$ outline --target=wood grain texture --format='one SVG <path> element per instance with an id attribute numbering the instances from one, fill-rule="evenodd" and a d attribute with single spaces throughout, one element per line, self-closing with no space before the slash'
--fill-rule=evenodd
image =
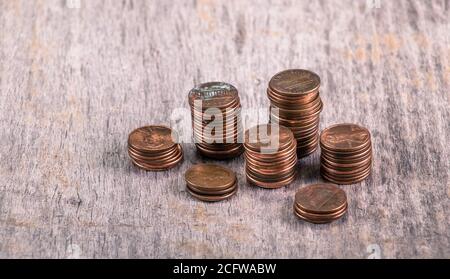
<path id="1" fill-rule="evenodd" d="M 0 0 L 0 258 L 85 258 L 172 258 L 185 257 L 276 258 L 361 258 L 376 256 L 377 246 L 383 258 L 450 257 L 450 181 L 450 117 L 449 86 L 450 82 L 449 1 L 268 1 L 196 1 Z M 240 180 L 238 195 L 227 201 L 211 204 L 195 201 L 185 190 L 183 174 L 194 163 L 210 161 L 197 155 L 192 144 L 184 142 L 185 162 L 171 171 L 154 173 L 141 171 L 132 166 L 126 152 L 126 138 L 132 129 L 147 124 L 170 124 L 185 135 L 189 124 L 187 93 L 196 83 L 214 80 L 230 82 L 239 88 L 247 125 L 256 121 L 260 109 L 261 120 L 267 117 L 268 100 L 264 91 L 271 76 L 285 68 L 308 68 L 321 75 L 324 110 L 321 115 L 321 128 L 340 122 L 358 122 L 371 130 L 374 147 L 374 169 L 371 178 L 357 185 L 343 186 L 349 198 L 349 212 L 343 219 L 328 225 L 315 225 L 302 222 L 291 213 L 294 194 L 299 187 L 319 181 L 319 152 L 300 161 L 300 176 L 288 187 L 273 191 L 254 188 L 245 183 L 242 158 L 220 163 L 236 171 Z"/>

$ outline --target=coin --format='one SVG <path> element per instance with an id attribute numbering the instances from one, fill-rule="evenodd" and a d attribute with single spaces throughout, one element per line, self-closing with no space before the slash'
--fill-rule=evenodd
<path id="1" fill-rule="evenodd" d="M 316 134 L 319 126 L 319 117 L 323 108 L 323 104 L 319 95 L 320 77 L 316 74 L 310 71 L 301 69 L 290 69 L 276 74 L 270 81 L 267 90 L 267 95 L 270 101 L 270 123 L 279 124 L 291 129 L 297 142 L 297 149 L 298 157 L 305 157 L 313 153 L 317 148 L 318 142 Z"/>
<path id="2" fill-rule="evenodd" d="M 290 69 L 278 73 L 269 81 L 269 86 L 272 90 L 282 94 L 305 94 L 310 93 L 319 89 L 320 83 L 320 77 L 316 74 L 310 71 L 301 69 Z"/>
<path id="3" fill-rule="evenodd" d="M 227 83 L 221 82 L 208 82 L 199 85 L 193 88 L 189 93 L 189 102 L 192 106 L 196 100 L 200 100 L 203 106 L 207 108 L 225 108 L 230 106 L 230 104 L 233 104 L 238 96 L 238 92 L 236 88 L 232 85 Z"/>
<path id="4" fill-rule="evenodd" d="M 338 184 L 352 184 L 357 183 L 367 178 L 371 174 L 373 157 L 372 154 L 372 145 L 370 137 L 370 132 L 365 128 L 358 125 L 345 123 L 346 124 L 337 124 L 323 130 L 320 136 L 321 156 L 321 166 L 320 170 L 322 177 L 331 182 Z"/>
<path id="5" fill-rule="evenodd" d="M 192 191 L 189 187 L 187 190 L 192 196 L 202 201 L 209 202 L 216 202 L 224 200 L 229 198 L 236 194 L 236 193 L 238 189 L 237 186 L 232 192 L 222 195 L 217 196 L 213 195 L 205 195 L 197 194 L 199 193 Z"/>
<path id="6" fill-rule="evenodd" d="M 302 210 L 307 211 L 311 213 L 321 214 L 325 214 L 332 213 L 338 211 L 343 208 L 347 201 L 346 193 L 343 190 L 332 184 L 325 184 L 320 184 L 310 185 L 300 188 L 295 195 L 295 202 Z"/>
<path id="7" fill-rule="evenodd" d="M 325 148 L 329 150 L 338 151 L 349 152 L 360 149 L 364 147 L 364 145 L 368 144 L 370 139 L 370 133 L 367 129 L 355 124 L 350 124 L 346 123 L 344 124 L 339 124 L 329 127 L 322 132 L 321 137 L 321 142 Z"/>
<path id="8" fill-rule="evenodd" d="M 273 189 L 285 186 L 289 184 L 295 179 L 297 171 L 297 154 L 296 150 L 297 144 L 292 132 L 287 128 L 283 126 L 278 126 L 271 124 L 264 124 L 252 127 L 245 132 L 245 140 L 244 145 L 245 151 L 244 155 L 246 163 L 245 168 L 248 183 L 264 188 L 269 188 Z"/>
<path id="9" fill-rule="evenodd" d="M 278 125 L 266 124 L 255 126 L 249 129 L 245 133 L 245 145 L 248 149 L 259 152 L 263 149 L 274 149 L 278 150 L 282 149 L 286 146 L 292 142 L 293 136 L 292 132 L 287 128 L 283 126 Z"/>
<path id="10" fill-rule="evenodd" d="M 197 164 L 188 169 L 185 175 L 185 179 L 188 184 L 196 188 L 201 189 L 206 191 L 217 190 L 222 190 L 226 189 L 230 187 L 234 184 L 236 180 L 236 176 L 234 172 L 227 168 L 218 165 L 212 164 Z"/>
<path id="11" fill-rule="evenodd" d="M 327 223 L 335 220 L 343 216 L 346 212 L 348 207 L 347 202 L 347 197 L 344 191 L 335 185 L 333 184 L 325 184 L 321 183 L 321 184 L 308 185 L 299 189 L 295 195 L 294 208 L 294 213 L 300 218 L 306 221 L 314 223 Z"/>
<path id="12" fill-rule="evenodd" d="M 342 217 L 347 211 L 348 206 L 346 204 L 345 206 L 341 211 L 331 214 L 325 215 L 309 213 L 302 210 L 295 206 L 294 207 L 294 212 L 296 216 L 303 220 L 311 223 L 320 224 L 324 224 L 329 223 L 338 219 Z"/>
<path id="13" fill-rule="evenodd" d="M 207 191 L 199 189 L 196 188 L 187 184 L 186 185 L 188 189 L 200 195 L 217 196 L 224 196 L 222 195 L 228 194 L 234 191 L 237 187 L 237 183 L 234 184 L 234 185 L 229 188 L 223 190 Z"/>
<path id="14" fill-rule="evenodd" d="M 225 167 L 213 164 L 197 164 L 188 169 L 185 174 L 185 179 L 188 192 L 194 197 L 200 200 L 210 202 L 223 200 L 229 198 L 237 192 L 237 177 L 233 171 Z"/>
<path id="15" fill-rule="evenodd" d="M 242 141 L 243 131 L 241 121 L 240 101 L 237 89 L 233 85 L 222 82 L 209 82 L 198 85 L 189 92 L 188 101 L 191 108 L 192 125 L 194 142 L 196 143 L 198 153 L 203 156 L 215 159 L 228 159 L 236 157 L 243 153 Z"/>
<path id="16" fill-rule="evenodd" d="M 131 132 L 128 138 L 128 153 L 134 165 L 145 170 L 152 171 L 160 171 L 167 170 L 176 166 L 183 160 L 183 153 L 181 145 L 176 143 L 177 136 L 176 133 L 167 127 L 158 125 L 152 125 L 139 128 Z"/>
<path id="17" fill-rule="evenodd" d="M 172 130 L 164 126 L 154 125 L 152 126 L 147 126 L 139 128 L 131 132 L 129 136 L 128 143 L 131 147 L 139 150 L 153 152 L 166 150 L 172 147 L 176 144 L 174 139 L 175 135 L 172 135 Z"/>

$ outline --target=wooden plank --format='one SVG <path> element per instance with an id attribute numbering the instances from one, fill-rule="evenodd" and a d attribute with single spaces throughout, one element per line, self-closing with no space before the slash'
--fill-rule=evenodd
<path id="1" fill-rule="evenodd" d="M 449 156 L 450 120 L 449 99 L 449 1 L 258 1 L 254 4 L 242 1 L 86 1 L 16 0 L 0 2 L 0 155 L 0 258 L 47 258 L 85 257 L 90 258 L 230 257 L 357 258 L 374 257 L 397 258 L 450 257 L 449 182 Z M 270 76 L 285 68 L 308 68 L 322 77 L 321 95 L 325 105 L 321 118 L 321 128 L 340 122 L 358 122 L 371 130 L 374 144 L 374 172 L 370 179 L 357 185 L 344 186 L 350 201 L 348 216 L 329 225 L 311 225 L 295 218 L 291 208 L 295 191 L 303 185 L 319 181 L 319 152 L 300 162 L 301 174 L 290 187 L 272 191 L 254 188 L 245 183 L 242 158 L 219 163 L 230 167 L 238 173 L 240 191 L 234 198 L 220 203 L 208 204 L 195 201 L 185 191 L 183 176 L 186 169 L 196 162 L 211 162 L 198 156 L 191 143 L 184 143 L 185 162 L 176 169 L 157 173 L 143 172 L 131 166 L 126 151 L 126 139 L 130 130 L 145 124 L 171 124 L 181 133 L 190 126 L 186 92 L 197 83 L 214 80 L 231 81 L 240 91 L 247 126 L 257 120 L 258 110 L 264 120 L 268 103 L 265 90 Z"/>

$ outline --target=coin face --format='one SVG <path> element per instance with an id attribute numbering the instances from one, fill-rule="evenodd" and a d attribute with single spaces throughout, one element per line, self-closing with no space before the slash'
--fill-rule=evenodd
<path id="1" fill-rule="evenodd" d="M 271 79 L 269 83 L 269 87 L 273 90 L 282 94 L 307 94 L 312 92 L 317 91 L 320 86 L 320 77 L 316 74 L 310 71 L 301 69 L 289 69 L 281 72 L 277 74 Z"/>
<path id="2" fill-rule="evenodd" d="M 292 142 L 293 136 L 291 130 L 281 125 L 266 124 L 255 126 L 249 129 L 245 133 L 245 143 L 253 149 L 260 150 L 264 148 L 276 150 L 287 145 Z"/>
<path id="3" fill-rule="evenodd" d="M 295 197 L 296 204 L 304 210 L 313 213 L 323 214 L 328 213 L 335 212 L 339 210 L 344 207 L 347 202 L 347 198 L 345 192 L 333 184 L 316 184 L 314 185 L 309 185 L 300 189 L 296 194 Z"/>
<path id="4" fill-rule="evenodd" d="M 233 171 L 227 168 L 218 165 L 210 164 L 197 164 L 188 169 L 185 175 L 185 179 L 188 184 L 196 188 L 207 191 L 225 189 L 229 188 L 230 186 L 234 184 L 236 180 L 236 176 Z"/>
<path id="5" fill-rule="evenodd" d="M 144 151 L 159 151 L 168 149 L 174 146 L 177 139 L 175 135 L 170 128 L 163 126 L 146 126 L 137 129 L 130 133 L 128 141 L 129 145 L 136 149 Z"/>
<path id="6" fill-rule="evenodd" d="M 370 134 L 367 129 L 362 127 L 355 124 L 339 124 L 330 127 L 326 129 L 322 132 L 320 140 L 324 147 L 329 149 L 334 150 L 348 151 L 358 149 L 367 145 L 370 140 Z"/>
<path id="7" fill-rule="evenodd" d="M 190 91 L 188 98 L 191 105 L 194 104 L 194 100 L 198 100 L 202 101 L 202 106 L 210 108 L 222 108 L 228 106 L 234 102 L 238 97 L 238 92 L 236 88 L 232 85 L 227 83 L 221 82 L 207 82 L 209 83 L 204 83 L 197 86 Z"/>

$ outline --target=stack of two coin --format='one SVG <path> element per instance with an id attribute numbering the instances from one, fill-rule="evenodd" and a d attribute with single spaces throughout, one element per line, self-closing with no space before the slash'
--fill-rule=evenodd
<path id="1" fill-rule="evenodd" d="M 288 185 L 294 180 L 297 172 L 297 162 L 296 141 L 291 131 L 286 127 L 270 124 L 254 126 L 245 132 L 245 158 L 246 162 L 245 167 L 246 175 L 248 182 L 257 186 L 265 188 L 277 188 Z"/>
<path id="2" fill-rule="evenodd" d="M 300 189 L 295 195 L 294 212 L 300 219 L 313 223 L 326 223 L 331 222 L 343 216 L 347 211 L 347 198 L 344 191 L 333 184 L 318 184 L 314 185 L 309 185 Z"/>
<path id="3" fill-rule="evenodd" d="M 212 164 L 198 164 L 191 167 L 185 174 L 185 178 L 188 192 L 194 197 L 200 200 L 209 202 L 220 201 L 228 198 L 234 195 L 238 191 L 236 174 L 231 170 L 227 168 Z"/>
<path id="4" fill-rule="evenodd" d="M 182 147 L 177 143 L 177 135 L 170 128 L 163 126 L 145 126 L 147 127 L 142 127 L 135 130 L 129 135 L 128 142 L 128 152 L 133 164 L 143 169 L 151 171 L 158 171 L 170 169 L 178 164 L 182 160 L 183 156 Z"/>
<path id="5" fill-rule="evenodd" d="M 297 141 L 297 149 L 299 157 L 304 157 L 309 155 L 317 149 L 318 143 L 319 118 L 323 105 L 319 95 L 320 79 L 318 75 L 310 71 L 298 69 L 293 69 L 281 72 L 277 74 L 270 80 L 267 92 L 268 97 L 271 103 L 270 111 L 271 119 L 271 123 L 278 123 L 291 129 Z"/>
<path id="6" fill-rule="evenodd" d="M 191 110 L 193 133 L 194 138 L 198 152 L 204 156 L 216 159 L 226 159 L 236 157 L 242 154 L 243 150 L 242 141 L 242 125 L 240 113 L 240 100 L 237 89 L 233 85 L 221 82 L 210 82 L 201 84 L 190 91 L 188 99 Z"/>
<path id="7" fill-rule="evenodd" d="M 327 180 L 337 184 L 351 184 L 359 182 L 367 178 L 371 174 L 372 160 L 372 147 L 370 133 L 366 128 L 353 124 L 338 124 L 325 129 L 320 136 L 321 154 L 321 174 Z"/>

